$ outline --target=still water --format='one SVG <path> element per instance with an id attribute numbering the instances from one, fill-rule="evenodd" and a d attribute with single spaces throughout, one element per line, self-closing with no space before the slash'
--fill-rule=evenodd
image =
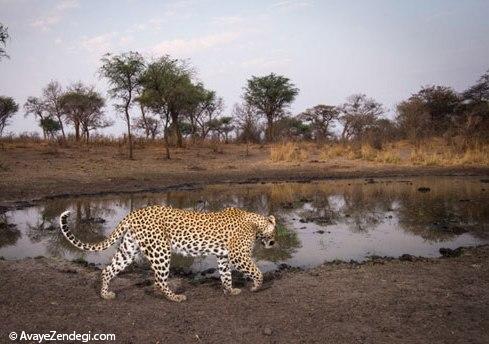
<path id="1" fill-rule="evenodd" d="M 68 260 L 81 259 L 100 265 L 108 263 L 114 252 L 114 247 L 102 252 L 90 253 L 79 251 L 63 238 L 58 227 L 58 215 L 66 209 L 72 210 L 71 227 L 76 236 L 83 240 L 92 242 L 102 240 L 129 211 L 148 205 L 161 204 L 203 211 L 213 211 L 228 207 L 238 207 L 259 213 L 275 215 L 278 221 L 278 247 L 266 250 L 257 245 L 255 256 L 262 270 L 271 270 L 283 263 L 296 267 L 311 267 L 333 260 L 360 261 L 374 255 L 396 257 L 405 254 L 428 257 L 438 257 L 440 247 L 454 248 L 489 243 L 489 185 L 485 179 L 469 177 L 429 177 L 407 179 L 322 181 L 307 183 L 277 183 L 210 186 L 196 190 L 65 198 L 46 201 L 32 207 L 11 211 L 0 215 L 0 256 L 9 259 L 42 256 L 60 257 Z M 174 256 L 173 265 L 197 272 L 216 266 L 214 257 L 200 258 Z"/>

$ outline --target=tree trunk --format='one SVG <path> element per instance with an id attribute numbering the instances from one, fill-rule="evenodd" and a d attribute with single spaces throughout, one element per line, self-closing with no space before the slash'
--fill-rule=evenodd
<path id="1" fill-rule="evenodd" d="M 79 141 L 80 137 L 80 125 L 79 121 L 74 121 L 75 133 L 75 140 L 78 141 Z"/>
<path id="2" fill-rule="evenodd" d="M 167 113 L 165 113 L 165 124 L 163 132 L 165 145 L 166 155 L 166 159 L 169 160 L 171 159 L 170 154 L 168 138 L 168 132 L 169 114 Z"/>
<path id="3" fill-rule="evenodd" d="M 346 137 L 347 124 L 345 124 L 341 135 L 342 141 L 345 141 Z"/>
<path id="4" fill-rule="evenodd" d="M 165 127 L 164 132 L 165 149 L 166 151 L 166 159 L 170 160 L 171 159 L 170 154 L 168 138 L 168 131 L 167 127 Z"/>
<path id="5" fill-rule="evenodd" d="M 183 146 L 183 141 L 181 132 L 179 122 L 178 114 L 174 113 L 171 114 L 173 125 L 173 129 L 176 135 L 177 141 L 177 146 L 178 148 L 182 148 Z"/>
<path id="6" fill-rule="evenodd" d="M 273 118 L 271 115 L 267 115 L 267 119 L 268 125 L 267 123 L 268 134 L 267 141 L 272 142 L 274 141 L 273 128 Z"/>
<path id="7" fill-rule="evenodd" d="M 133 159 L 133 150 L 132 139 L 130 121 L 129 108 L 129 104 L 130 103 L 126 104 L 125 109 L 126 119 L 128 136 L 129 150 L 129 159 Z"/>
<path id="8" fill-rule="evenodd" d="M 150 130 L 149 129 L 147 120 L 145 114 L 144 107 L 140 102 L 140 107 L 143 121 L 145 129 L 145 132 L 146 138 L 149 138 L 150 134 Z"/>
<path id="9" fill-rule="evenodd" d="M 62 132 L 63 141 L 64 140 L 66 140 L 66 137 L 63 124 L 60 115 L 58 118 L 58 123 L 59 121 L 60 128 Z"/>

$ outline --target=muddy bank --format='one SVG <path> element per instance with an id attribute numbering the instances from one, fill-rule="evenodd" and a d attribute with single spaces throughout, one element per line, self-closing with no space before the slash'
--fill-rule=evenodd
<path id="1" fill-rule="evenodd" d="M 184 279 L 173 279 L 174 287 L 188 295 L 188 301 L 181 304 L 171 303 L 163 299 L 153 286 L 151 277 L 139 271 L 124 274 L 114 281 L 113 288 L 119 296 L 110 302 L 99 299 L 97 294 L 99 270 L 74 263 L 43 258 L 18 261 L 0 261 L 0 315 L 3 320 L 0 324 L 2 343 L 11 331 L 47 332 L 51 330 L 70 332 L 115 333 L 119 343 L 195 342 L 212 343 L 230 342 L 277 343 L 291 342 L 324 343 L 403 343 L 407 342 L 488 343 L 489 337 L 489 246 L 472 249 L 464 249 L 458 257 L 434 259 L 418 259 L 407 257 L 402 259 L 386 260 L 378 257 L 365 264 L 338 263 L 325 265 L 308 271 L 283 272 L 271 282 L 270 287 L 258 293 L 252 293 L 247 290 L 235 297 L 224 296 L 217 281 L 194 285 Z"/>
<path id="2" fill-rule="evenodd" d="M 371 181 L 377 178 L 405 178 L 423 176 L 480 176 L 485 180 L 489 174 L 489 167 L 418 167 L 396 166 L 371 167 L 359 166 L 352 168 L 346 168 L 339 166 L 321 166 L 321 164 L 304 164 L 303 166 L 273 167 L 258 169 L 245 168 L 238 170 L 225 171 L 221 170 L 191 172 L 187 171 L 175 172 L 165 172 L 149 175 L 142 171 L 133 173 L 131 177 L 114 176 L 110 178 L 99 178 L 95 175 L 89 177 L 85 180 L 73 180 L 65 176 L 54 177 L 38 176 L 33 179 L 20 181 L 13 179 L 9 181 L 6 179 L 0 182 L 0 212 L 9 209 L 26 207 L 42 200 L 64 197 L 118 193 L 159 192 L 175 190 L 188 190 L 197 189 L 210 184 L 230 184 L 290 181 L 291 182 L 309 182 L 316 180 L 363 178 Z"/>

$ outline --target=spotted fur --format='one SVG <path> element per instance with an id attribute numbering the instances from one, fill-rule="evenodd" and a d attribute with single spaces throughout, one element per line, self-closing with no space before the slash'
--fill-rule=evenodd
<path id="1" fill-rule="evenodd" d="M 184 210 L 163 206 L 150 206 L 132 212 L 125 217 L 104 241 L 97 243 L 84 243 L 77 239 L 68 228 L 67 222 L 70 212 L 66 210 L 60 218 L 61 233 L 75 246 L 86 251 L 100 251 L 109 247 L 122 237 L 122 241 L 110 264 L 102 271 L 102 284 L 100 294 L 105 299 L 115 298 L 115 293 L 109 291 L 109 282 L 132 262 L 137 255 L 141 253 L 148 259 L 155 274 L 156 285 L 169 300 L 180 302 L 186 299 L 185 295 L 178 295 L 171 291 L 167 283 L 170 266 L 170 257 L 172 252 L 193 256 L 214 254 L 217 258 L 218 267 L 224 291 L 233 295 L 239 294 L 241 290 L 232 287 L 231 265 L 253 280 L 252 292 L 258 290 L 262 284 L 263 276 L 251 256 L 255 240 L 260 239 L 265 247 L 273 246 L 275 233 L 275 219 L 272 215 L 268 217 L 234 208 L 230 208 L 217 212 L 199 212 Z"/>

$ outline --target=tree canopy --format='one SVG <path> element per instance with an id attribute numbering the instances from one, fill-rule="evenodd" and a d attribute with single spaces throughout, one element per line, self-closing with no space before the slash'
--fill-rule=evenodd
<path id="1" fill-rule="evenodd" d="M 145 68 L 144 58 L 137 52 L 122 53 L 124 54 L 114 55 L 108 54 L 102 58 L 102 65 L 99 70 L 100 75 L 108 80 L 110 88 L 108 92 L 111 98 L 119 99 L 120 103 L 116 104 L 116 109 L 124 111 L 127 128 L 129 147 L 129 158 L 133 159 L 133 150 L 131 128 L 131 120 L 129 111 L 141 86 L 141 78 Z"/>
<path id="2" fill-rule="evenodd" d="M 383 106 L 372 98 L 368 98 L 365 94 L 354 94 L 347 98 L 347 102 L 341 106 L 341 114 L 339 118 L 343 126 L 343 128 L 341 136 L 343 140 L 348 140 L 353 138 L 360 139 L 367 129 L 375 124 L 378 119 L 384 112 Z"/>
<path id="3" fill-rule="evenodd" d="M 62 111 L 66 115 L 68 122 L 74 126 L 75 130 L 75 140 L 80 140 L 82 134 L 84 135 L 86 140 L 89 141 L 90 131 L 99 128 L 103 128 L 111 125 L 112 123 L 104 118 L 104 114 L 102 110 L 105 105 L 105 101 L 103 97 L 91 87 L 87 87 L 81 83 L 76 83 L 69 88 L 63 95 L 60 100 Z"/>
<path id="4" fill-rule="evenodd" d="M 273 126 L 275 121 L 284 114 L 286 110 L 294 100 L 300 90 L 286 77 L 272 73 L 262 77 L 251 76 L 253 77 L 247 81 L 247 85 L 244 90 L 244 99 L 248 105 L 256 108 L 257 112 L 265 117 L 267 121 L 267 140 L 273 141 L 275 135 Z"/>
<path id="5" fill-rule="evenodd" d="M 320 104 L 306 110 L 298 116 L 304 121 L 310 123 L 312 131 L 315 139 L 325 139 L 329 138 L 333 136 L 332 127 L 334 126 L 334 122 L 338 119 L 339 115 L 339 109 L 334 106 Z"/>
<path id="6" fill-rule="evenodd" d="M 0 60 L 5 57 L 9 57 L 6 52 L 5 47 L 6 49 L 6 44 L 9 37 L 8 28 L 1 23 L 0 24 Z"/>
<path id="7" fill-rule="evenodd" d="M 10 97 L 0 96 L 0 136 L 2 135 L 5 128 L 8 124 L 9 119 L 18 111 L 18 105 L 14 100 L 14 99 Z"/>

